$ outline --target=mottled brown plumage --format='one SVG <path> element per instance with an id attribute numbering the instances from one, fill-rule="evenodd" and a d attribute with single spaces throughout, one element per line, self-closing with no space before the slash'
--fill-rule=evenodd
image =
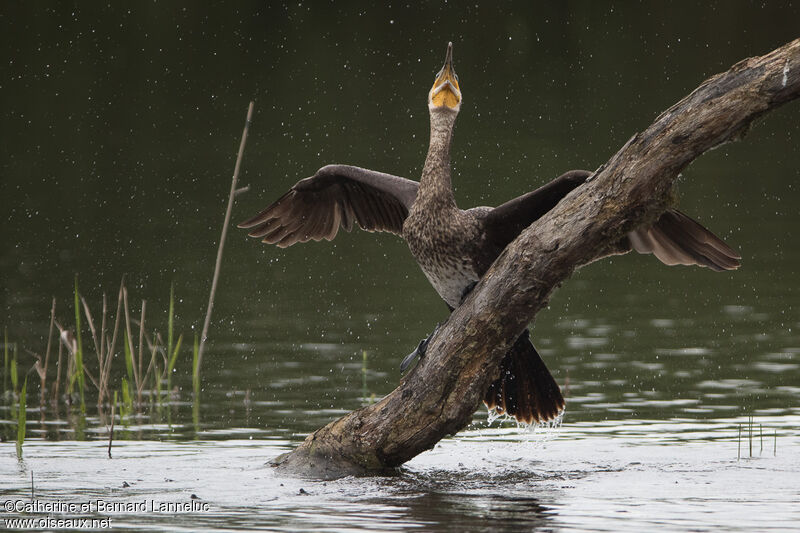
<path id="1" fill-rule="evenodd" d="M 420 182 L 348 165 L 327 165 L 311 177 L 300 181 L 284 195 L 260 213 L 239 225 L 250 230 L 249 235 L 282 247 L 310 240 L 333 240 L 340 226 L 349 231 L 355 223 L 367 231 L 386 231 L 402 236 L 426 276 L 451 310 L 457 307 L 507 245 L 532 223 L 551 209 L 571 191 L 585 182 L 592 173 L 580 170 L 571 171 L 537 189 L 494 208 L 480 207 L 464 210 L 457 208 L 451 184 L 450 149 L 455 121 L 461 105 L 461 92 L 452 63 L 452 49 L 449 45 L 446 61 L 429 94 L 431 129 L 430 143 Z M 489 408 L 525 423 L 544 422 L 556 418 L 564 408 L 564 400 L 558 386 L 531 342 L 526 328 L 502 360 L 498 377 L 488 388 L 484 400 Z M 633 249 L 641 253 L 652 253 L 665 264 L 699 265 L 720 271 L 738 268 L 740 256 L 706 228 L 677 210 L 668 209 L 653 225 L 630 232 L 612 252 L 624 253 Z"/>

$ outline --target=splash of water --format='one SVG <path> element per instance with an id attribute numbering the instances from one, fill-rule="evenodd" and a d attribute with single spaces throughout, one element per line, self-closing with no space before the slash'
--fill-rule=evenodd
<path id="1" fill-rule="evenodd" d="M 494 422 L 499 420 L 501 424 L 507 422 L 511 422 L 517 425 L 517 429 L 521 432 L 532 434 L 537 432 L 542 433 L 543 429 L 546 436 L 552 437 L 562 425 L 563 418 L 566 410 L 562 409 L 555 418 L 544 422 L 534 422 L 530 424 L 518 421 L 514 417 L 502 412 L 498 412 L 495 407 L 487 410 L 487 424 L 491 426 Z"/>

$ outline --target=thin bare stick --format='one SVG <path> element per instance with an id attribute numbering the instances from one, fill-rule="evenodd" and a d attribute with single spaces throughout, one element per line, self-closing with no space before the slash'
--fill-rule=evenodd
<path id="1" fill-rule="evenodd" d="M 158 350 L 158 345 L 156 341 L 150 345 L 151 355 L 150 362 L 145 373 L 145 380 L 150 374 L 152 370 L 154 378 L 153 389 L 153 393 L 157 388 L 157 384 L 154 382 L 160 378 L 157 374 L 157 365 L 156 354 Z M 151 399 L 153 396 L 151 393 Z"/>
<path id="2" fill-rule="evenodd" d="M 49 330 L 48 341 L 45 358 L 44 369 L 41 379 L 40 396 L 40 408 L 44 409 L 45 403 L 45 393 L 46 379 L 52 343 L 52 339 L 55 323 L 55 318 L 56 300 L 54 296 L 52 303 L 50 327 Z"/>
<path id="3" fill-rule="evenodd" d="M 99 346 L 100 348 L 99 357 L 98 378 L 101 388 L 98 395 L 98 407 L 102 406 L 103 402 L 103 399 L 107 392 L 107 383 L 104 378 L 105 376 L 104 371 L 106 358 L 110 358 L 110 354 L 106 350 L 106 333 L 107 311 L 107 298 L 105 293 L 103 293 L 102 322 L 101 320 L 100 341 Z"/>
<path id="4" fill-rule="evenodd" d="M 42 358 L 39 354 L 28 349 L 24 347 L 24 351 L 34 358 L 35 360 L 32 370 L 36 371 L 40 379 L 41 384 L 45 382 L 46 376 L 42 362 Z"/>
<path id="5" fill-rule="evenodd" d="M 127 290 L 123 284 L 122 289 L 124 303 L 125 317 L 125 321 L 128 343 L 128 348 L 131 354 L 131 365 L 135 384 L 139 382 L 137 371 L 137 366 L 133 362 L 134 353 L 132 337 L 130 324 L 131 324 L 127 294 Z"/>
<path id="6" fill-rule="evenodd" d="M 75 373 L 75 355 L 78 349 L 77 340 L 71 331 L 63 328 L 57 320 L 54 325 L 59 329 L 60 347 L 63 346 L 66 350 L 66 366 L 64 375 L 67 387 L 67 393 L 65 396 L 65 403 L 70 407 L 72 399 L 72 380 Z M 61 360 L 61 350 L 59 353 L 59 364 Z"/>
<path id="7" fill-rule="evenodd" d="M 98 344 L 98 339 L 94 322 L 87 303 L 84 297 L 82 295 L 80 298 L 90 329 L 97 357 L 99 362 L 102 363 L 101 349 Z M 98 390 L 98 394 L 102 394 L 98 380 L 91 376 L 86 364 L 84 364 L 83 367 L 84 372 L 90 379 Z"/>
<path id="8" fill-rule="evenodd" d="M 105 291 L 103 294 L 102 318 L 101 325 L 100 352 L 101 356 L 105 355 L 105 349 L 107 313 L 107 297 Z M 105 357 L 101 357 L 102 360 L 100 362 L 102 369 L 104 358 Z"/>
<path id="9" fill-rule="evenodd" d="M 737 460 L 741 460 L 741 439 L 742 427 L 740 423 L 738 426 L 737 451 Z"/>
<path id="10" fill-rule="evenodd" d="M 118 333 L 122 308 L 124 282 L 125 280 L 123 275 L 120 287 L 116 312 L 114 328 L 111 340 L 107 347 L 106 354 L 107 354 L 104 372 L 104 381 L 108 384 L 110 374 L 111 362 L 113 359 L 113 355 Z"/>
<path id="11" fill-rule="evenodd" d="M 86 368 L 84 365 L 84 374 L 87 376 L 98 391 L 100 390 L 100 386 L 98 382 Z"/>
<path id="12" fill-rule="evenodd" d="M 100 349 L 98 343 L 98 339 L 92 316 L 85 298 L 81 295 L 80 299 L 83 306 L 85 315 L 89 324 L 90 330 L 92 334 L 92 338 L 94 345 L 96 354 L 99 360 L 100 356 Z"/>
<path id="13" fill-rule="evenodd" d="M 205 343 L 207 338 L 211 317 L 214 299 L 218 281 L 221 264 L 222 256 L 228 228 L 230 222 L 241 162 L 254 107 L 254 102 L 251 101 L 249 105 L 245 124 L 238 152 L 231 184 L 226 213 L 220 239 L 207 309 L 199 346 L 197 360 L 197 370 L 198 374 L 201 366 Z"/>
<path id="14" fill-rule="evenodd" d="M 154 343 L 162 348 L 158 351 L 162 355 L 162 359 L 164 363 L 163 371 L 161 375 L 161 380 L 167 380 L 167 372 L 169 361 L 169 355 L 166 350 L 162 347 L 166 346 L 160 334 L 161 333 L 156 333 Z"/>

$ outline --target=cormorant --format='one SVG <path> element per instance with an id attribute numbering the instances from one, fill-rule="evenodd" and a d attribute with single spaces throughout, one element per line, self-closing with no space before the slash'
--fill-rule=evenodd
<path id="1" fill-rule="evenodd" d="M 573 170 L 537 189 L 494 208 L 480 207 L 464 210 L 457 208 L 451 184 L 450 149 L 454 124 L 462 103 L 459 81 L 453 66 L 452 46 L 449 42 L 444 65 L 437 75 L 428 96 L 431 135 L 428 152 L 419 182 L 383 173 L 347 165 L 325 165 L 311 177 L 299 181 L 288 192 L 257 215 L 238 226 L 250 229 L 249 235 L 282 247 L 311 240 L 334 239 L 340 226 L 349 232 L 356 222 L 363 230 L 391 232 L 404 238 L 427 278 L 451 310 L 459 305 L 498 256 L 523 230 L 551 209 L 568 193 L 585 182 L 592 172 Z M 499 377 L 491 384 L 484 397 L 487 407 L 499 414 L 509 415 L 524 423 L 544 422 L 556 418 L 564 408 L 564 400 L 557 384 L 534 347 L 526 328 L 501 362 Z M 652 225 L 630 232 L 615 248 L 615 254 L 630 251 L 653 254 L 666 265 L 697 265 L 720 271 L 738 268 L 740 256 L 706 228 L 679 211 L 669 208 Z M 427 339 L 402 363 L 405 368 L 417 354 L 423 354 Z"/>

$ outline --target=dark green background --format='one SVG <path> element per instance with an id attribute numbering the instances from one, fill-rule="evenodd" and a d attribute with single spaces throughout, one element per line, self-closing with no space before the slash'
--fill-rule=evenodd
<path id="1" fill-rule="evenodd" d="M 189 335 L 201 327 L 228 189 L 248 102 L 255 100 L 255 113 L 239 182 L 252 188 L 236 202 L 234 220 L 246 218 L 326 163 L 350 163 L 417 179 L 429 140 L 426 95 L 451 40 L 464 97 L 453 148 L 454 180 L 459 206 L 493 205 L 527 191 L 571 168 L 594 169 L 608 159 L 628 138 L 705 79 L 746 57 L 763 54 L 798 36 L 799 8 L 781 3 L 503 3 L 370 6 L 322 2 L 295 4 L 247 3 L 3 3 L 0 9 L 0 45 L 4 51 L 0 79 L 0 199 L 0 323 L 23 348 L 44 351 L 51 297 L 58 297 L 58 319 L 68 324 L 74 274 L 97 313 L 103 291 L 115 296 L 120 277 L 126 273 L 132 300 L 147 299 L 149 322 L 163 332 L 170 284 L 176 284 L 178 329 Z M 699 416 L 792 411 L 798 405 L 800 254 L 797 250 L 800 113 L 793 103 L 764 117 L 744 140 L 706 154 L 685 171 L 678 190 L 681 206 L 743 253 L 743 268 L 723 275 L 695 268 L 665 268 L 651 257 L 626 256 L 591 265 L 565 284 L 536 322 L 536 341 L 560 383 L 569 378 L 573 419 Z M 312 243 L 283 250 L 259 245 L 234 228 L 227 244 L 204 370 L 204 423 L 221 428 L 244 426 L 302 435 L 340 411 L 360 405 L 362 350 L 369 352 L 369 392 L 385 395 L 398 381 L 397 363 L 447 312 L 399 239 L 389 235 L 341 234 L 334 243 Z M 249 389 L 255 404 L 245 419 L 240 397 Z M 188 353 L 177 381 L 187 385 Z"/>

